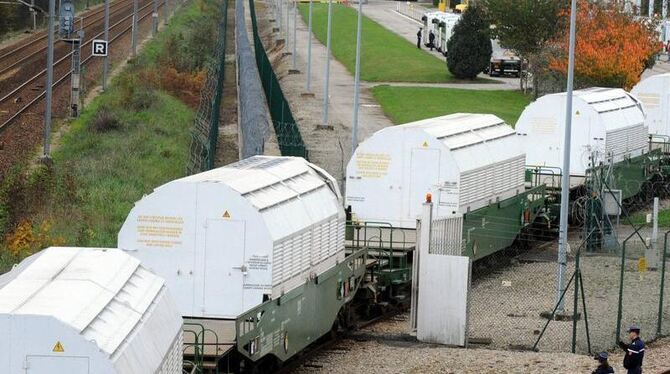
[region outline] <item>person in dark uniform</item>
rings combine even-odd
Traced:
[[[615,373],[614,369],[608,364],[608,353],[606,352],[602,352],[597,355],[594,359],[598,361],[599,363],[598,367],[591,373],[594,374],[610,374]]]
[[[625,352],[623,364],[624,368],[626,368],[628,374],[642,374],[642,366],[645,349],[645,343],[639,338],[640,328],[636,325],[631,325],[628,331],[629,332],[630,344],[626,344],[620,341],[619,345]]]
[[[435,48],[434,42],[435,40],[435,35],[432,30],[429,33],[429,46],[431,51],[433,51],[433,48]]]
[[[417,48],[420,49],[421,49],[422,32],[422,28],[419,28],[418,32],[417,33]]]

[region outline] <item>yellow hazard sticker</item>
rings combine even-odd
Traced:
[[[642,273],[647,271],[647,262],[645,257],[641,257],[638,261],[638,270],[641,274]]]
[[[226,210],[223,215],[223,218],[231,218],[231,216],[228,210]]]
[[[423,148],[428,148],[428,146],[429,146],[427,141],[424,141],[422,145]]]
[[[57,352],[61,353],[65,351],[64,350],[63,346],[60,341],[57,341],[53,348],[52,352]]]

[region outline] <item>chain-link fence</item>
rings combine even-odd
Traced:
[[[236,42],[238,74],[239,118],[240,140],[240,157],[244,159],[264,152],[265,140],[269,133],[269,127],[270,119],[267,113],[267,108],[264,104],[265,100],[264,94],[256,64],[254,55],[251,49],[247,33],[244,8],[244,0],[236,0]]]
[[[279,147],[283,156],[297,156],[308,158],[308,152],[296,122],[291,111],[288,101],[284,95],[278,80],[259,35],[254,4],[253,0],[249,0],[257,67],[259,72],[276,135]]]
[[[668,269],[668,222],[664,214],[659,214],[659,223],[667,226],[655,233],[645,216],[650,213],[654,197],[660,197],[660,207],[668,209],[669,183],[651,165],[639,170],[651,170],[648,177],[638,178],[632,167],[619,178],[608,178],[606,173],[597,172],[588,175],[582,191],[571,195],[569,251],[564,292],[557,292],[558,254],[558,242],[530,243],[528,236],[520,235],[510,250],[487,257],[473,265],[469,312],[468,334],[471,344],[482,344],[499,349],[529,349],[585,353],[615,349],[619,340],[627,341],[628,327],[633,324],[640,325],[643,339],[652,340],[670,334],[670,311]]]
[[[224,81],[225,53],[228,6],[228,0],[222,0],[219,28],[215,50],[214,62],[208,66],[205,84],[201,92],[200,104],[196,114],[193,127],[191,131],[191,138],[189,158],[187,166],[187,174],[193,174],[212,169],[215,161],[219,132],[220,112]]]

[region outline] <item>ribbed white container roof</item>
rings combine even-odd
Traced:
[[[276,241],[319,223],[326,219],[338,216],[342,208],[340,193],[335,180],[320,168],[298,157],[255,156],[238,162],[206,172],[176,180],[156,189],[157,190],[174,183],[220,183],[244,198],[261,214],[272,237]]]

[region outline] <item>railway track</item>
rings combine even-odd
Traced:
[[[350,328],[338,332],[325,337],[311,346],[307,348],[299,355],[286,362],[283,366],[275,370],[277,374],[288,374],[293,372],[302,367],[307,367],[318,368],[318,356],[326,351],[343,350],[347,349],[337,345],[346,339],[365,340],[372,340],[374,339],[366,336],[370,334],[361,334],[360,331],[379,322],[393,318],[403,313],[403,309],[391,308],[390,310],[368,320],[360,321]]]
[[[42,82],[46,75],[46,67],[9,91],[4,93],[0,99],[0,133],[4,131],[25,112],[43,99],[46,93]],[[120,9],[126,8],[117,8],[117,16],[114,23],[110,24],[110,45],[131,31],[132,27],[132,0],[121,4],[129,5],[127,14],[123,15]],[[56,87],[67,80],[71,73],[71,57],[73,52],[69,51],[55,60],[54,65],[54,82],[52,87]],[[102,26],[98,25],[99,32],[85,39],[81,46],[82,66],[88,65],[92,61],[91,50],[91,44],[92,40],[103,36]],[[138,9],[138,24],[152,15],[153,11],[153,1],[142,1]],[[160,2],[159,7],[164,6]]]
[[[47,31],[41,31],[32,38],[24,43],[12,45],[0,50],[0,77],[4,76],[7,72],[12,70],[20,64],[37,55],[47,50]],[[85,30],[92,25],[96,25],[100,22],[104,20],[104,7],[86,12],[83,18],[82,23],[78,23],[77,26],[82,25]],[[132,4],[132,0],[118,0],[110,5],[110,19],[120,12],[127,11]],[[54,48],[58,48],[67,44],[56,39]]]

